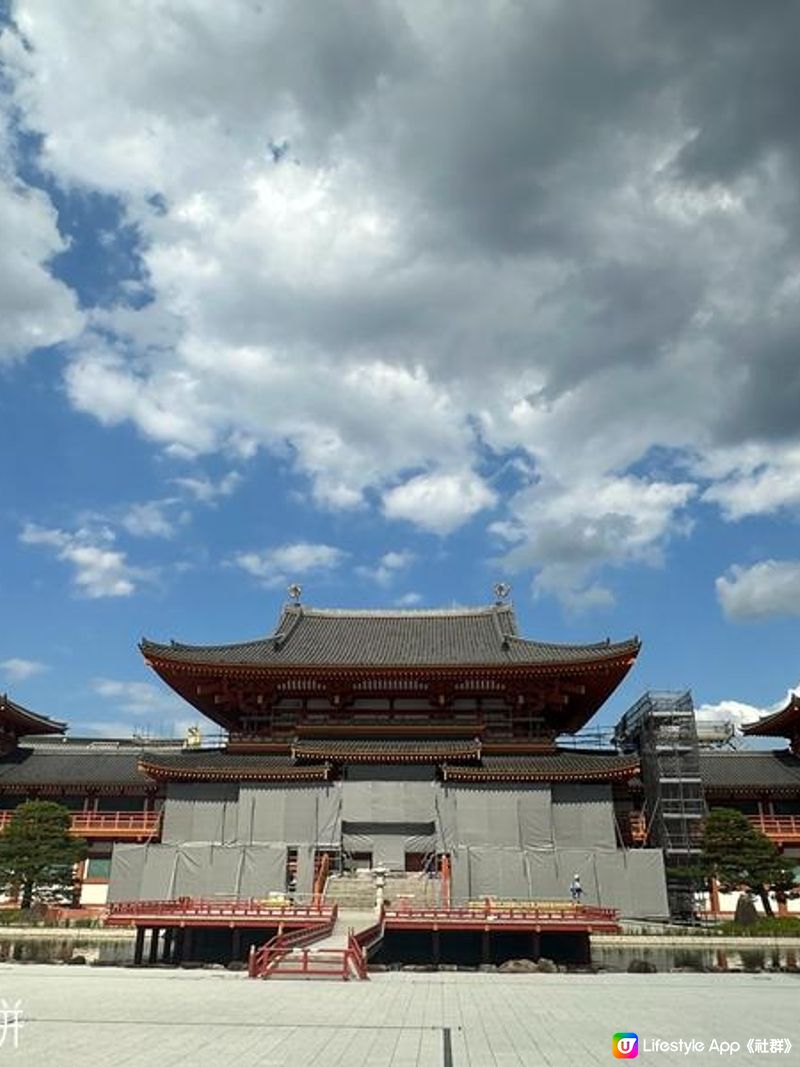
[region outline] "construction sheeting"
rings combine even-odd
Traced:
[[[616,840],[611,785],[602,783],[570,784],[553,784],[552,789],[552,800],[553,834],[556,846],[562,848],[616,849]]]
[[[315,848],[313,844],[302,844],[297,847],[296,893],[300,901],[304,901],[313,894],[315,871]]]
[[[164,806],[162,840],[168,843],[196,842],[223,843],[235,841],[237,832],[238,798],[239,788],[235,783],[169,783],[167,790],[167,795]]]
[[[245,843],[317,844],[321,847],[339,844],[341,796],[338,786],[307,787],[286,785],[281,787],[264,786],[240,788],[236,840]]]
[[[142,877],[148,845],[116,843],[113,848],[108,893],[108,902],[143,899],[141,892]]]
[[[478,846],[490,844],[523,848],[553,848],[553,838],[551,794],[550,785],[511,786],[478,784],[467,786],[446,786],[440,790],[436,805],[443,851],[449,851],[461,845]]]
[[[109,890],[109,900],[162,900],[180,897],[265,896],[270,892],[283,892],[286,887],[286,871],[287,849],[283,846],[255,845],[182,845],[155,844],[151,845],[117,845],[114,849]]]
[[[140,898],[146,900],[156,900],[171,899],[175,896],[174,887],[177,858],[177,854],[179,846],[166,844],[141,846],[146,850],[146,854],[140,889]]]
[[[342,782],[342,819],[346,821],[365,822],[372,821],[381,823],[404,822],[417,823],[434,821],[436,812],[435,798],[437,787],[433,781],[400,780],[348,780]]]
[[[286,847],[256,844],[245,847],[239,895],[243,897],[256,897],[265,896],[270,892],[283,892],[286,888],[286,874],[287,852]]]
[[[583,903],[616,908],[626,917],[665,917],[668,913],[662,854],[657,850],[610,851],[585,849],[527,850],[497,847],[461,847],[453,852],[452,895],[455,905],[489,896],[501,900],[564,900],[569,898],[569,888],[576,873],[581,881]]]
[[[565,894],[565,888],[559,877],[556,862],[556,856],[554,851],[539,850],[528,850],[525,854],[530,892],[529,899],[547,901],[564,899]]]
[[[488,895],[506,899],[527,899],[530,895],[530,891],[524,853],[521,849],[507,848],[475,848],[470,850],[470,880],[471,898],[480,898]]]

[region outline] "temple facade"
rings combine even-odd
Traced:
[[[617,686],[637,658],[639,641],[556,646],[520,636],[512,607],[501,602],[481,608],[428,611],[324,611],[293,603],[285,608],[272,635],[223,647],[141,642],[143,657],[165,682],[226,733],[223,747],[142,752],[137,769],[164,795],[159,842],[115,846],[108,894],[111,900],[224,895],[250,896],[292,889],[300,897],[311,894],[323,858],[332,870],[379,869],[394,874],[439,870],[444,859],[451,874],[451,899],[454,904],[482,898],[545,900],[564,899],[577,875],[585,903],[618,908],[627,915],[665,915],[666,903],[661,850],[626,847],[630,784],[640,771],[638,757],[558,746],[557,738],[580,731]]]

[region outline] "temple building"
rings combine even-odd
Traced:
[[[557,738],[580,731],[620,683],[638,656],[639,641],[557,646],[520,636],[512,606],[502,602],[479,608],[419,611],[320,610],[295,603],[285,606],[273,634],[230,646],[141,643],[144,659],[166,683],[226,733],[222,747],[144,750],[137,770],[164,799],[159,841],[115,846],[110,879],[110,900],[149,899],[225,895],[248,897],[292,889],[300,897],[310,894],[323,856],[332,870],[381,869],[392,875],[438,869],[446,857],[454,903],[483,898],[549,900],[565,898],[577,874],[585,903],[618,908],[626,915],[664,915],[667,907],[661,849],[627,848],[631,782],[640,773],[638,756],[558,746]]]
[[[72,832],[88,840],[89,855],[76,872],[76,904],[98,909],[113,901],[276,896],[310,899],[321,886],[320,872],[385,871],[397,895],[424,871],[434,875],[426,892],[442,903],[441,876],[448,873],[447,902],[456,905],[483,899],[543,901],[564,900],[577,874],[586,904],[614,908],[628,917],[663,917],[695,906],[676,894],[665,873],[692,862],[700,847],[703,820],[710,806],[740,809],[800,869],[800,698],[792,696],[781,710],[744,729],[746,737],[787,739],[785,747],[738,750],[699,745],[690,693],[647,693],[619,721],[612,744],[584,744],[580,735],[637,660],[638,639],[578,646],[543,643],[520,636],[512,606],[503,601],[480,608],[425,611],[322,610],[291,602],[283,610],[273,634],[231,646],[141,643],[143,658],[158,675],[209,721],[209,730],[178,740],[68,738],[65,725],[0,696],[0,830],[21,801],[34,797],[54,799],[72,811]],[[704,907],[721,914],[733,911],[735,898],[716,895]]]

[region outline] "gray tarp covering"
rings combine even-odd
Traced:
[[[525,855],[530,889],[530,900],[559,900],[565,897],[565,889],[558,876],[556,864],[556,857],[554,851],[540,850],[528,850]]]
[[[501,845],[528,848],[552,848],[553,840],[550,786],[537,784],[525,787],[480,784],[467,786],[446,786],[439,790],[436,805],[442,851],[451,851],[460,845]]]
[[[372,821],[381,823],[408,822],[416,823],[433,821],[435,817],[435,801],[437,786],[432,780],[347,780],[342,783],[342,820],[364,822]]]
[[[146,852],[140,891],[140,899],[151,900],[160,900],[174,898],[174,886],[178,846],[166,844],[142,845]]]
[[[501,899],[540,900],[563,900],[569,898],[569,886],[576,872],[581,880],[584,903],[617,908],[624,917],[662,917],[668,914],[662,855],[658,850],[598,851],[588,849],[526,850],[507,848],[474,847],[457,849],[453,855],[452,895],[455,904],[490,896]]]
[[[341,798],[339,785],[310,787],[286,785],[278,787],[268,786],[241,787],[239,794],[237,840],[246,843],[284,843],[292,845],[310,843],[322,846],[337,844],[339,839]]]
[[[616,840],[611,785],[602,783],[558,784],[552,786],[554,839],[558,848],[616,848]]]
[[[478,898],[488,895],[506,899],[528,899],[530,895],[524,851],[516,848],[478,848],[470,849],[470,877],[471,897]]]
[[[633,908],[629,914],[640,917],[661,917],[669,914],[663,854],[659,849],[633,849],[626,853],[628,884],[631,890]]]
[[[302,844],[297,847],[296,893],[301,901],[312,895],[315,871],[315,848],[313,844]]]
[[[162,841],[169,843],[195,842],[224,843],[236,841],[237,823],[237,807],[239,787],[233,783],[169,783],[167,790],[167,795],[164,806]]]
[[[163,844],[148,845],[121,845],[114,848],[108,900],[142,899],[156,900],[171,899],[181,896],[264,896],[270,892],[283,892],[286,887],[286,865],[287,851],[285,846],[253,845],[223,845],[189,844],[180,846]]]
[[[113,847],[108,896],[109,902],[143,899],[141,892],[142,874],[146,857],[147,845],[116,843]]]
[[[240,892],[241,897],[256,897],[263,896],[272,891],[284,891],[286,887],[286,865],[287,851],[286,847],[255,844],[245,847]]]

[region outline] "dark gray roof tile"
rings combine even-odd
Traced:
[[[541,643],[519,637],[514,611],[510,605],[493,605],[486,607],[420,611],[361,611],[317,609],[297,606],[285,607],[275,633],[256,640],[226,645],[157,644],[143,639],[141,649],[147,658],[177,662],[268,667],[349,665],[358,666],[441,666],[471,664],[515,665],[580,663],[637,654],[639,646],[637,638],[614,644],[606,642],[584,645]]]

